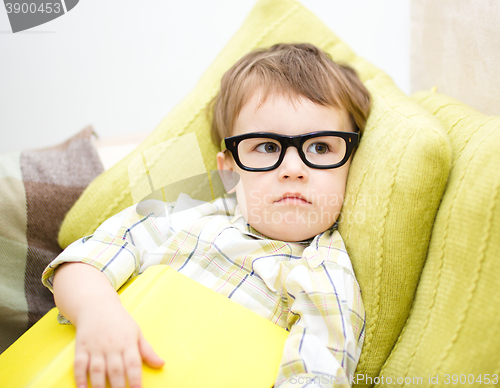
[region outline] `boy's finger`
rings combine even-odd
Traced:
[[[109,381],[111,388],[126,388],[125,373],[125,369],[123,363],[124,362],[121,354],[117,353],[113,353],[108,355],[106,359],[106,369]]]
[[[101,355],[91,355],[89,367],[89,374],[91,386],[93,388],[105,388],[106,384],[106,365],[104,357]]]
[[[142,361],[141,356],[137,348],[133,350],[131,349],[124,353],[124,361],[128,382],[130,387],[133,388],[141,387],[142,379]]]
[[[76,352],[75,354],[74,367],[74,371],[75,381],[77,388],[87,388],[87,372],[89,364],[89,356],[87,352]]]
[[[142,359],[150,366],[156,368],[160,368],[164,365],[164,361],[158,356],[149,343],[144,337],[141,332],[139,340],[139,348],[141,355]]]

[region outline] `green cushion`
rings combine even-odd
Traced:
[[[441,121],[448,131],[453,153],[453,165],[448,184],[434,224],[428,255],[409,320],[399,341],[383,371],[384,376],[402,377],[425,376],[424,381],[439,374],[439,384],[445,385],[448,373],[451,380],[456,373],[462,381],[490,374],[489,379],[493,382],[492,374],[499,373],[500,357],[500,315],[498,311],[500,298],[500,117],[486,116],[449,97],[431,92],[421,92],[414,97]]]
[[[169,145],[165,140],[195,132],[206,170],[216,169],[215,156],[217,149],[210,141],[209,124],[204,113],[206,105],[217,92],[222,74],[238,59],[250,50],[280,42],[310,42],[325,50],[337,61],[347,63],[356,69],[373,96],[373,111],[368,121],[366,130],[351,168],[344,207],[344,218],[340,224],[340,230],[345,238],[360,283],[367,312],[367,336],[357,373],[376,376],[393,346],[407,317],[419,275],[424,261],[433,220],[448,176],[451,153],[445,132],[431,114],[401,92],[387,75],[358,56],[316,17],[297,2],[290,0],[264,0],[258,2],[240,29],[203,76],[194,90],[177,108],[173,110],[145,142],[139,148],[113,168],[98,178],[85,192],[65,220],[60,233],[60,244],[66,246],[77,238],[91,233],[108,217],[133,203],[132,193],[137,192],[136,186],[146,187],[148,178],[134,178],[130,184],[128,177],[129,165],[146,165],[144,174],[148,174],[153,170],[168,183],[181,171],[188,176],[196,176],[200,164],[188,160],[168,161]],[[146,155],[146,149],[158,144],[163,144],[150,156]]]
[[[362,376],[376,377],[389,354],[408,316],[425,259],[434,218],[447,182],[451,157],[450,145],[443,129],[425,110],[418,106],[396,88],[386,76],[381,75],[366,82],[374,101],[373,108],[361,143],[351,166],[339,230],[344,239],[360,285],[367,314],[366,339],[357,372]],[[362,380],[360,386],[369,386],[369,378],[366,385]]]

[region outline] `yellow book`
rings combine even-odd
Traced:
[[[246,308],[166,266],[157,266],[149,268],[141,275],[124,286],[120,296],[124,305],[139,324],[145,336],[165,362],[165,366],[159,370],[143,366],[143,387],[174,388],[223,388],[228,387],[270,388],[274,384],[288,332]],[[0,387],[14,388],[19,387],[48,388],[75,387],[73,372],[75,328],[71,325],[61,325],[57,323],[57,309],[53,309],[39,321],[0,356]]]

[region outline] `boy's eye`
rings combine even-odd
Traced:
[[[260,143],[255,149],[259,152],[266,153],[272,153],[279,152],[280,150],[280,148],[278,144],[271,142]]]
[[[328,146],[328,145],[324,143],[313,143],[311,144],[310,144],[307,150],[307,152],[310,152],[319,154],[323,154],[329,151]]]

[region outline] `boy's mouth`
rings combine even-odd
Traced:
[[[284,195],[279,198],[274,202],[275,204],[284,205],[305,205],[312,204],[304,196],[299,193],[285,193]]]

